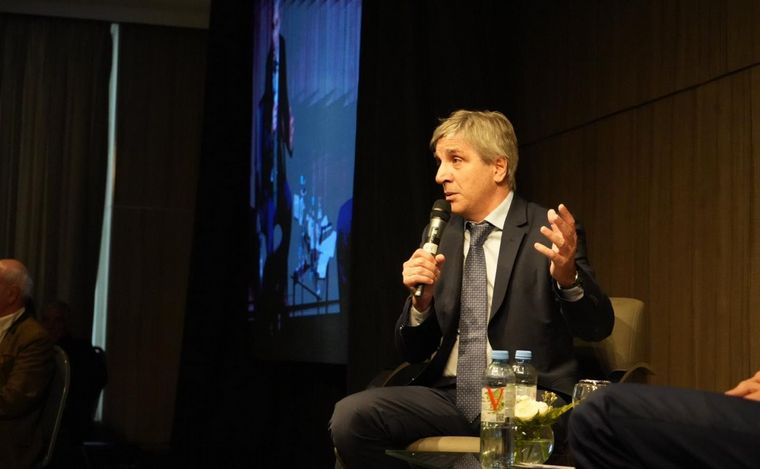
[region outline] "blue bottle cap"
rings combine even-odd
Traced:
[[[532,352],[528,350],[516,350],[515,353],[515,359],[520,360],[531,360],[532,358]]]
[[[493,350],[492,357],[493,360],[506,361],[509,359],[509,352],[506,350]]]

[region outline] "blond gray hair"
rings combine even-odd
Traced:
[[[430,147],[434,153],[439,140],[444,137],[450,137],[456,135],[465,139],[477,150],[484,162],[490,164],[500,157],[506,157],[508,168],[508,185],[513,191],[516,187],[515,177],[518,163],[518,148],[517,139],[512,124],[503,113],[492,111],[479,111],[459,110],[454,112],[448,117],[442,120],[433,133],[430,143]]]

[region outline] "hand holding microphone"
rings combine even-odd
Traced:
[[[444,230],[450,218],[450,214],[451,208],[449,202],[443,199],[435,200],[431,211],[429,227],[425,242],[421,248],[435,256]],[[419,284],[416,288],[414,296],[419,297],[423,294],[424,284]]]
[[[405,284],[410,288],[414,289],[414,297],[418,298],[422,296],[425,284],[419,282],[419,276],[422,275],[426,277],[435,277],[437,269],[437,265],[430,263],[427,253],[435,257],[444,230],[449,220],[451,208],[449,203],[445,200],[439,199],[433,205],[430,215],[430,220],[425,238],[422,247],[415,252],[412,256],[404,265],[404,273]]]

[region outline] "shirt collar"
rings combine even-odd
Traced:
[[[23,307],[14,313],[0,318],[0,336],[4,335],[7,331],[15,322],[25,311]]]
[[[496,228],[494,229],[501,231],[505,223],[513,198],[514,192],[510,191],[503,201],[490,213],[483,219],[492,225]]]

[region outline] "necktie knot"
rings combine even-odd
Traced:
[[[489,223],[484,221],[478,224],[470,223],[468,224],[468,228],[470,231],[470,246],[482,246],[489,234],[493,230],[494,226]]]

